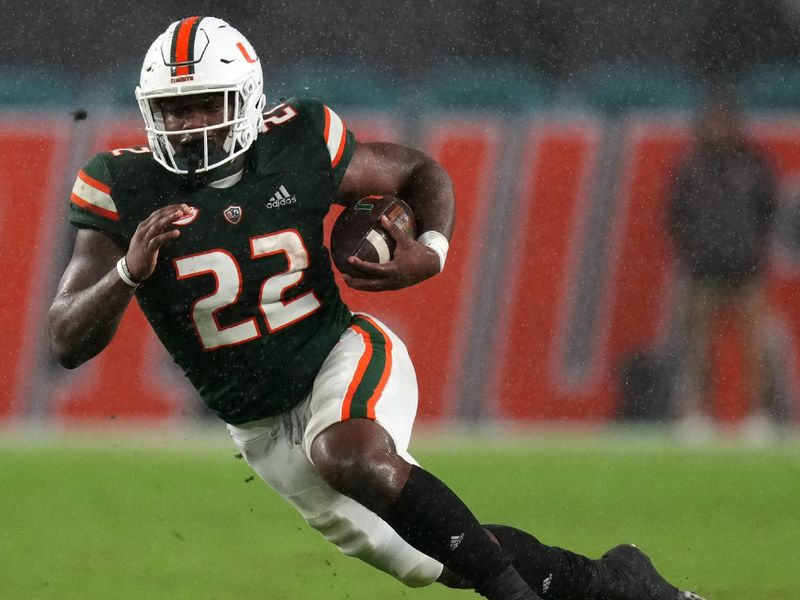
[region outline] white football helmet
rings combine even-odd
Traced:
[[[154,42],[145,56],[140,78],[140,83],[135,92],[145,124],[149,146],[156,161],[172,172],[186,175],[190,170],[189,160],[176,152],[169,140],[179,136],[202,133],[202,147],[191,171],[200,173],[225,165],[247,150],[256,138],[262,126],[262,113],[265,103],[261,63],[252,47],[242,34],[222,20],[214,17],[189,17],[171,24]],[[163,117],[157,101],[161,98],[220,92],[225,96],[225,120],[221,123],[202,128],[172,132],[166,131]],[[229,127],[223,148],[209,148],[209,131]],[[234,107],[233,116],[229,114],[229,101]]]

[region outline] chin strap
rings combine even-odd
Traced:
[[[189,140],[181,142],[181,151],[187,161],[188,170],[187,177],[187,186],[191,188],[202,186],[202,177],[198,177],[197,171],[203,163],[204,157],[204,143],[200,140]]]
[[[190,161],[188,169],[187,178],[187,184],[189,188],[199,187],[199,179],[196,173],[197,168],[199,163],[194,161]]]

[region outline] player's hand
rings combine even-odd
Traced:
[[[192,211],[187,204],[176,204],[160,208],[139,223],[131,241],[126,257],[127,265],[131,275],[136,281],[142,281],[154,273],[160,249],[180,235],[179,229],[174,226],[174,222],[180,219],[191,215]]]
[[[396,243],[392,260],[383,264],[363,261],[355,257],[350,257],[347,262],[360,272],[364,273],[363,277],[344,275],[344,281],[348,286],[361,291],[372,291],[395,290],[413,285],[431,277],[439,272],[439,258],[435,252],[415,239],[383,216],[380,223]]]

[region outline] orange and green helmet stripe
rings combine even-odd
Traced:
[[[182,20],[175,29],[173,33],[170,55],[170,62],[172,70],[172,76],[180,76],[194,74],[194,63],[198,62],[194,55],[195,39],[202,17],[196,16],[192,16]]]
[[[392,365],[392,343],[388,335],[375,321],[364,315],[355,315],[351,327],[364,341],[365,349],[359,361],[354,375],[347,390],[342,407],[341,420],[356,418],[375,419],[375,407],[382,394],[388,380]]]

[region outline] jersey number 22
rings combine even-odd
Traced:
[[[216,280],[216,289],[212,294],[199,298],[192,307],[191,317],[201,343],[206,351],[239,344],[259,338],[262,334],[254,317],[235,324],[226,326],[220,326],[216,316],[219,311],[236,303],[239,299],[243,285],[241,271],[235,257],[226,250],[215,249],[173,260],[178,280],[205,275],[213,275]],[[309,256],[299,232],[292,228],[278,232],[250,238],[251,259],[255,260],[278,254],[285,254],[288,264],[287,270],[264,279],[260,292],[260,308],[270,334],[307,317],[322,306],[312,290],[285,302],[281,298],[286,290],[298,284],[303,278],[302,270],[309,266]]]

